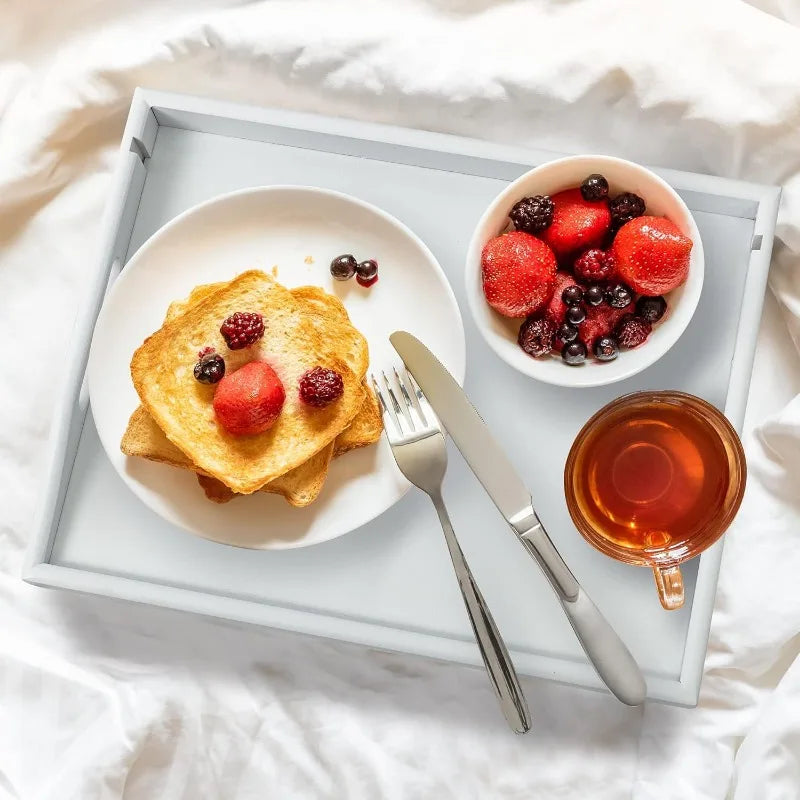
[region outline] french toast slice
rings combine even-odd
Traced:
[[[149,337],[134,355],[131,365],[132,378],[143,405],[170,441],[182,452],[199,471],[219,480],[236,493],[249,494],[296,467],[329,445],[354,420],[366,397],[360,378],[336,352],[342,347],[327,332],[324,336],[292,293],[263,272],[247,271],[227,284],[211,292]],[[208,345],[225,354],[228,374],[254,358],[267,361],[276,371],[287,389],[284,407],[274,426],[264,433],[246,437],[233,437],[216,424],[212,406],[214,387],[196,382],[192,373],[198,350]],[[318,364],[341,373],[345,389],[341,398],[326,408],[312,410],[300,402],[296,387],[302,373]],[[265,317],[265,334],[253,347],[229,352],[219,331],[219,324],[233,312],[255,310]]]

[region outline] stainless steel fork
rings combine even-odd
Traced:
[[[443,500],[441,489],[447,465],[447,453],[444,434],[436,415],[410,374],[405,372],[405,382],[395,369],[394,376],[401,400],[397,396],[386,374],[382,373],[382,388],[373,374],[371,380],[382,407],[385,431],[398,467],[408,480],[430,496],[438,514],[466,608],[482,657],[506,720],[515,732],[521,734],[527,732],[531,725],[530,714],[512,662],[490,612],[476,584],[457,539]]]

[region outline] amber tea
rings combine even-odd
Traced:
[[[645,392],[624,397],[606,406],[585,425],[572,447],[565,472],[565,487],[570,514],[581,533],[598,549],[622,561],[653,566],[663,603],[671,608],[682,602],[682,586],[677,564],[705,549],[725,531],[738,508],[744,488],[745,468],[741,445],[735,432],[719,411],[698,398],[678,392]],[[673,605],[667,605],[671,588]]]

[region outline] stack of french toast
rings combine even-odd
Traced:
[[[292,506],[307,506],[321,494],[332,458],[378,441],[383,426],[375,396],[364,380],[369,360],[367,342],[351,322],[341,300],[312,285],[289,290],[267,274],[252,269],[228,282],[197,286],[187,298],[172,303],[161,328],[145,340],[132,357],[131,373],[141,404],[132,414],[121,444],[123,453],[194,471],[207,497],[218,504],[257,491],[281,494]]]

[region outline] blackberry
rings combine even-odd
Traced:
[[[626,315],[620,322],[615,332],[620,344],[627,348],[634,348],[642,344],[648,337],[652,329],[651,323],[644,319],[633,315]]]
[[[204,348],[200,353],[200,357],[194,368],[194,375],[195,379],[202,383],[211,384],[216,384],[225,376],[225,363],[224,359],[210,348]]]
[[[251,312],[236,312],[225,319],[220,328],[220,332],[231,350],[243,349],[252,345],[265,334],[262,314]]]
[[[617,341],[613,336],[608,335],[596,338],[593,348],[594,355],[597,359],[605,362],[613,360],[617,357],[619,349],[619,345]]]
[[[605,295],[606,302],[613,308],[622,309],[630,305],[634,299],[634,293],[628,286],[622,283],[618,283],[609,286],[606,290]]]
[[[598,306],[602,304],[604,300],[604,290],[602,286],[597,284],[588,286],[584,293],[584,299],[587,304],[591,306]]]
[[[667,303],[664,297],[660,296],[653,297],[641,296],[637,302],[636,309],[637,315],[649,322],[653,323],[659,321],[663,316],[667,308]]]
[[[530,197],[525,197],[514,205],[510,211],[509,216],[516,229],[522,231],[530,233],[538,233],[549,227],[553,220],[554,204],[549,196],[537,195]]]
[[[580,286],[574,285],[570,285],[563,290],[561,298],[564,303],[569,306],[579,305],[582,301],[583,297],[583,292]]]
[[[300,399],[308,405],[320,408],[328,405],[342,396],[344,389],[342,376],[338,372],[318,366],[302,374],[299,383],[299,391]]]
[[[357,266],[357,262],[354,256],[350,254],[346,254],[335,257],[331,262],[330,267],[331,275],[337,280],[343,281],[352,278],[356,272]]]
[[[609,202],[609,208],[611,216],[612,227],[617,229],[629,221],[637,217],[642,216],[645,212],[645,201],[640,197],[633,193],[627,192],[619,195]]]
[[[537,357],[549,354],[553,347],[555,332],[555,326],[552,321],[546,318],[536,318],[530,317],[522,324],[519,330],[518,343],[522,350],[532,357]]]
[[[585,345],[580,341],[574,341],[564,346],[562,350],[562,360],[568,365],[573,366],[582,364],[585,360],[587,353]]]
[[[580,189],[582,197],[587,201],[600,201],[608,197],[609,189],[609,185],[607,180],[602,174],[591,174],[581,184]]]

